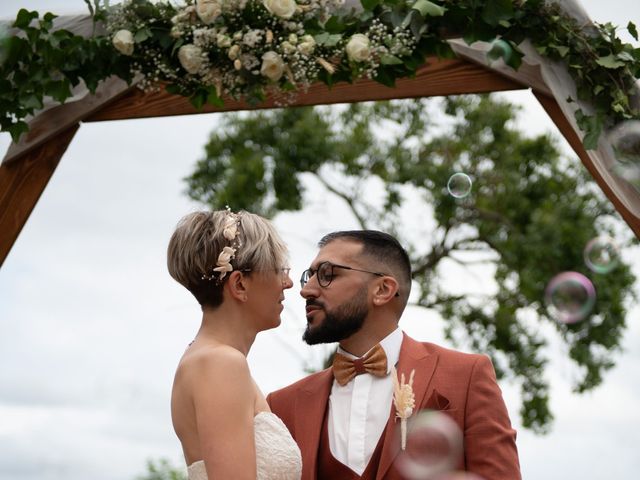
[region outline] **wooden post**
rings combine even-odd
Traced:
[[[79,128],[79,124],[75,124],[54,138],[24,155],[20,162],[5,163],[0,166],[0,266],[1,266],[54,172],[62,156]]]
[[[613,204],[616,209],[638,238],[640,238],[640,219],[630,211],[619,199],[615,193],[600,174],[585,150],[581,140],[574,130],[554,99],[543,94],[539,94],[534,91],[534,94],[549,116],[554,122],[562,134],[579,157],[606,196]]]

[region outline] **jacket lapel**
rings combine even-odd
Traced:
[[[300,387],[296,393],[295,414],[294,413],[295,423],[296,440],[301,451],[303,468],[302,475],[302,480],[315,480],[317,472],[317,457],[323,422],[333,379],[331,368],[316,374],[313,380]]]
[[[429,353],[422,344],[403,334],[403,341],[401,347],[399,359],[396,369],[399,375],[404,373],[406,382],[409,378],[411,370],[415,369],[413,389],[417,411],[423,403],[425,395],[437,364],[437,355]],[[400,451],[400,422],[396,420],[396,411],[392,402],[390,417],[386,427],[380,462],[376,478],[378,480],[384,477]]]

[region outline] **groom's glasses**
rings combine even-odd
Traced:
[[[308,269],[303,272],[300,279],[301,287],[302,289],[315,274],[319,285],[322,287],[328,287],[331,283],[335,275],[334,270],[336,268],[355,271],[372,274],[381,277],[388,276],[387,274],[359,269],[343,265],[336,264],[326,261],[318,265],[317,269]]]

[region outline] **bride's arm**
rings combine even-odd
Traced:
[[[254,414],[254,398],[255,394],[246,358],[235,349],[222,347],[207,355],[203,355],[194,371],[194,404],[199,440],[208,478],[214,480],[220,479],[249,480],[256,480],[256,458],[253,420]]]

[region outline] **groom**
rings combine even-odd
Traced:
[[[344,231],[326,235],[319,243],[320,251],[301,279],[301,294],[306,300],[307,327],[303,339],[309,344],[340,342],[333,366],[270,394],[267,399],[273,412],[283,420],[302,451],[303,467],[302,480],[345,479],[399,480],[403,478],[394,463],[400,452],[399,425],[393,405],[393,380],[390,374],[392,366],[407,377],[415,370],[413,389],[417,411],[427,409],[442,411],[456,422],[464,436],[464,454],[457,469],[471,471],[486,480],[517,480],[521,479],[515,437],[490,360],[485,355],[465,354],[411,339],[398,328],[398,322],[407,303],[411,286],[411,268],[407,253],[394,237],[378,231]]]

